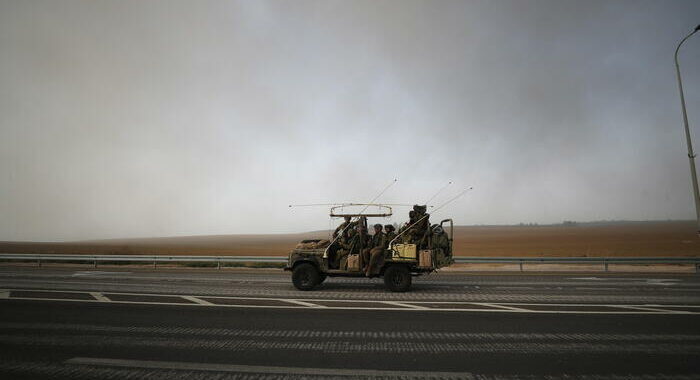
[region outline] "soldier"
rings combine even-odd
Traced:
[[[416,214],[414,210],[410,210],[409,213],[409,221],[402,226],[399,230],[399,234],[401,237],[402,243],[410,243],[413,239],[413,232],[412,226],[416,220]],[[405,230],[410,229],[407,231]]]
[[[388,224],[384,226],[384,227],[386,239],[386,247],[384,248],[388,248],[388,246],[394,239],[397,235],[395,231],[395,227],[390,224]]]
[[[339,267],[341,258],[347,256],[347,250],[349,246],[351,233],[354,233],[354,228],[358,223],[357,221],[351,222],[351,216],[344,216],[344,222],[339,225],[332,234],[332,242],[330,250],[329,248],[330,265],[333,267]]]
[[[351,240],[350,254],[361,254],[361,249],[362,249],[368,246],[370,241],[370,237],[368,236],[366,227],[361,224],[356,226],[356,232]]]
[[[439,249],[447,250],[449,246],[449,239],[443,228],[439,225],[435,224],[432,228],[433,233],[432,238],[432,244],[434,248]]]
[[[338,247],[334,261],[333,267],[340,268],[341,264],[341,260],[349,255],[351,250],[353,246],[353,241],[356,234],[355,228],[348,228],[338,239],[336,243]]]
[[[363,250],[363,261],[365,264],[364,270],[367,277],[375,274],[379,261],[382,257],[387,245],[386,237],[382,230],[382,224],[374,224],[374,235],[372,235],[368,248]]]
[[[344,222],[339,225],[335,230],[333,234],[333,239],[336,239],[339,233],[343,233],[343,235],[347,236],[348,232],[348,230],[352,229],[356,224],[357,226],[357,222],[351,222],[351,217],[349,216],[345,216],[344,218]]]
[[[417,244],[420,248],[426,244],[427,244],[427,240],[430,229],[429,214],[426,213],[427,209],[427,205],[414,205],[413,209],[415,217],[414,226],[412,229],[412,243]]]

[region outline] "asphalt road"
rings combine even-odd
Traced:
[[[291,285],[288,274],[275,272],[207,271],[182,271],[41,269],[4,267],[0,272],[0,378],[431,378],[504,379],[575,378],[598,379],[646,378],[700,378],[700,275],[593,274],[444,274],[416,279],[413,292],[403,294],[387,293],[378,280],[330,279],[314,292],[298,292]]]

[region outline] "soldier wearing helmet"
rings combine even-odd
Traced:
[[[383,226],[380,224],[374,224],[374,232],[369,243],[368,248],[363,249],[363,258],[365,275],[369,277],[375,274],[378,267],[379,262],[382,257],[387,244],[385,235],[382,231]]]

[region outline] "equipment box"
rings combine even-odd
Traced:
[[[419,267],[424,268],[433,268],[432,250],[420,250],[419,257]]]
[[[416,254],[417,248],[415,244],[393,244],[392,260],[416,260]]]
[[[356,272],[360,270],[359,261],[359,255],[354,254],[356,255],[349,255],[347,259],[347,270],[349,271]]]

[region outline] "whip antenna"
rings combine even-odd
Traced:
[[[438,195],[453,183],[452,181],[449,181],[446,185],[439,189],[431,198],[427,200],[424,204],[427,205]]]
[[[469,191],[473,189],[473,187],[469,187],[461,192],[457,195],[445,202],[434,210],[433,209],[433,213],[438,211],[438,210],[442,208],[448,204],[456,200]]]
[[[360,213],[361,214],[371,205],[387,190],[397,182],[397,179],[395,179],[389,184],[376,196],[367,204],[365,206]]]
[[[328,203],[324,204],[322,203],[319,203],[315,204],[291,204],[287,206],[291,208],[294,207],[307,207],[326,206],[331,206],[340,205],[340,203]]]
[[[445,202],[433,210],[433,214],[448,204],[456,200],[462,196],[469,191],[473,189],[473,187],[469,187],[450,199]],[[393,239],[389,243],[390,248],[396,240],[402,235],[408,231],[412,227],[416,225],[423,220],[429,216],[427,213],[425,215],[416,221],[405,228],[404,231],[399,234]]]
[[[398,181],[396,178],[390,183],[378,194],[361,210],[357,219],[358,220],[367,208],[371,205],[383,194],[392,186]],[[332,240],[324,252],[323,258],[328,258],[328,250],[338,239],[338,238],[342,236],[352,223],[348,223],[336,237],[332,239]]]

